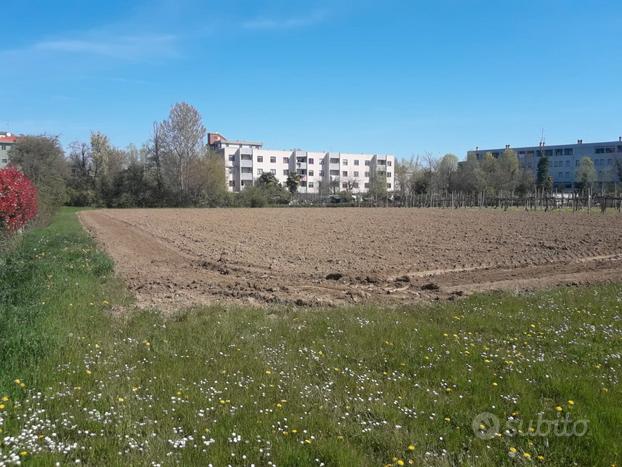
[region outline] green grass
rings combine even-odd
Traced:
[[[622,364],[622,287],[614,285],[584,288],[567,288],[519,296],[500,294],[475,296],[458,302],[396,309],[362,308],[316,310],[275,308],[266,310],[216,307],[193,310],[167,318],[154,311],[132,312],[131,299],[113,274],[111,262],[99,252],[78,224],[73,210],[62,210],[50,227],[26,233],[18,249],[0,262],[0,396],[7,395],[0,418],[0,464],[16,458],[39,466],[80,462],[99,465],[269,465],[382,465],[413,461],[415,465],[498,465],[503,464],[610,465],[621,461],[622,394],[619,381]],[[529,436],[529,421],[538,421],[538,416],[555,421],[568,415],[572,421],[589,421],[585,436]],[[509,416],[524,433],[481,439],[473,433],[472,420],[482,411],[496,414],[504,427]],[[128,311],[120,317],[109,312],[122,306]]]

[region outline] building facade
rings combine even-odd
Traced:
[[[15,144],[17,140],[16,136],[8,132],[0,132],[0,169],[4,168],[8,164],[9,160],[8,153],[11,147]]]
[[[349,153],[295,150],[276,150],[264,149],[262,143],[246,141],[236,141],[228,140],[218,133],[209,133],[208,138],[208,145],[224,158],[227,174],[228,191],[238,192],[251,185],[264,173],[272,173],[280,183],[284,185],[289,175],[294,173],[300,176],[299,193],[314,194],[347,191],[354,193],[367,193],[374,179],[386,180],[387,191],[393,191],[395,180],[394,172],[396,159],[391,155]]]
[[[553,180],[554,186],[560,189],[572,189],[576,182],[576,171],[583,157],[588,157],[592,159],[596,170],[598,183],[611,183],[620,181],[617,170],[617,164],[622,162],[622,136],[616,141],[592,143],[584,143],[579,139],[576,144],[556,145],[545,145],[513,148],[508,145],[502,149],[477,149],[473,151],[468,151],[467,157],[475,157],[480,161],[487,153],[491,153],[494,157],[498,157],[505,151],[510,149],[515,152],[522,167],[529,170],[535,175],[540,158],[544,156],[549,159],[549,175]]]

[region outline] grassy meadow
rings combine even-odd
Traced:
[[[112,263],[81,229],[73,210],[63,209],[49,227],[26,232],[17,249],[0,258],[0,465],[69,465],[276,465],[280,466],[485,465],[619,465],[622,460],[622,285],[570,288],[521,295],[484,294],[453,302],[387,309],[365,307],[336,309],[208,307],[165,317],[156,310],[136,311],[122,283],[114,276]]]

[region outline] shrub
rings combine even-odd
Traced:
[[[36,216],[37,212],[37,193],[36,189],[30,180],[20,171],[12,167],[8,167],[0,170],[0,230],[12,232],[21,228]]]

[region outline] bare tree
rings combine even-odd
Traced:
[[[199,113],[194,107],[183,102],[174,105],[171,110],[168,119],[161,124],[162,148],[162,167],[165,181],[170,187],[173,192],[177,194],[180,202],[187,202],[191,193],[190,181],[194,164],[205,152],[205,139],[206,131]]]

